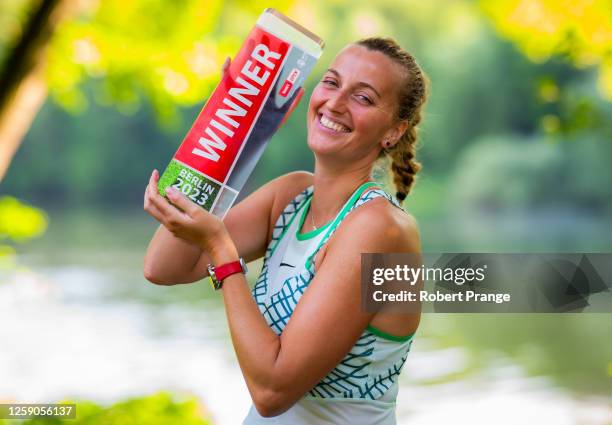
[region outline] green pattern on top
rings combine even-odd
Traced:
[[[358,187],[340,212],[333,221],[327,233],[322,239],[312,254],[307,258],[306,265],[306,269],[313,273],[314,273],[312,266],[312,260],[316,255],[320,249],[327,241],[331,236],[339,224],[353,207],[356,202],[364,191],[369,188],[379,184],[375,182],[367,182]]]
[[[312,187],[309,187],[296,196],[285,208],[280,215],[277,220],[272,231],[272,237],[267,247],[261,272],[259,277],[252,291],[253,296],[262,314],[265,309],[265,305],[264,298],[268,291],[268,262],[276,250],[280,241],[284,236],[296,217],[300,209],[305,205],[305,201],[312,193]]]
[[[408,341],[414,337],[415,333],[412,333],[406,336],[399,336],[387,333],[371,325],[368,325],[367,330],[375,335],[388,340],[398,342],[403,342]]]

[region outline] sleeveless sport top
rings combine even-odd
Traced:
[[[414,334],[403,337],[390,335],[369,325],[350,351],[339,364],[301,399],[287,411],[276,417],[263,418],[252,405],[243,425],[266,424],[288,424],[292,425],[333,424],[369,425],[374,424],[395,424],[395,402],[398,390],[397,380],[408,354]],[[300,298],[314,277],[315,273],[313,262],[316,255],[349,213],[365,203],[381,196],[401,208],[395,199],[380,189],[367,190],[377,184],[369,181],[358,188],[349,199],[335,218],[321,228],[303,234],[299,233],[310,206],[313,192],[313,186],[307,188],[288,204],[276,222],[271,241],[267,248],[261,273],[252,290],[252,294],[262,314],[273,331],[280,336],[291,316]]]

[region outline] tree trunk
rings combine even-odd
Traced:
[[[47,94],[44,72],[46,60],[46,48],[59,21],[66,14],[67,4],[71,0],[41,0],[38,7],[33,10],[29,20],[25,23],[23,33],[8,56],[0,72],[0,182],[4,176],[16,151],[31,125]]]

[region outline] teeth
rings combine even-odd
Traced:
[[[350,132],[349,128],[339,123],[337,123],[328,119],[324,116],[322,115],[320,119],[320,123],[325,127],[329,129],[331,129],[338,132]]]

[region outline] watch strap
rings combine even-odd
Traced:
[[[228,263],[215,267],[215,272],[218,280],[222,280],[231,275],[237,273],[243,272],[242,264],[240,260]]]
[[[242,258],[237,261],[223,264],[219,266],[208,265],[208,269],[212,284],[215,290],[217,290],[221,288],[224,279],[232,275],[237,273],[241,273],[246,274],[248,270],[246,264]]]

